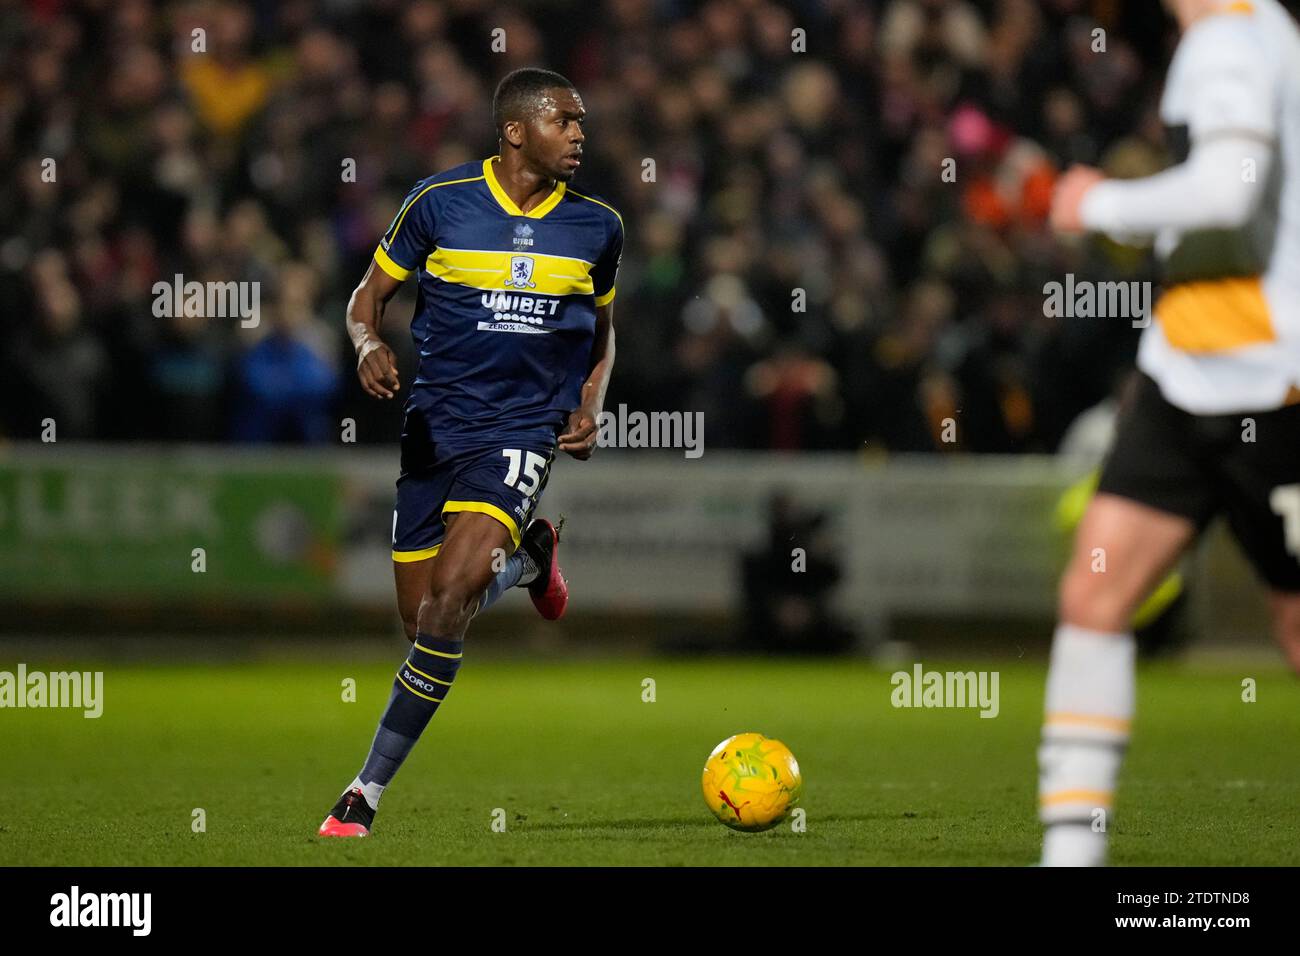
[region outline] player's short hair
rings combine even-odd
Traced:
[[[497,86],[493,99],[493,122],[500,138],[506,121],[528,118],[538,108],[541,95],[548,90],[556,88],[576,90],[573,84],[562,75],[554,71],[538,68],[527,67],[514,70],[505,76]]]

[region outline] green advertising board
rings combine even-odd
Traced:
[[[0,453],[0,598],[11,600],[77,597],[134,599],[212,596],[283,600],[327,594],[333,585],[340,547],[341,507],[340,478],[325,464],[317,470],[301,460],[278,468],[237,456],[104,451],[67,453],[30,446]]]

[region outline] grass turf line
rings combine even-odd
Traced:
[[[470,657],[446,703],[385,798],[371,839],[321,842],[313,831],[360,764],[391,685],[392,667],[280,662],[221,666],[105,666],[104,715],[95,721],[68,710],[0,710],[0,755],[24,794],[0,818],[0,865],[436,865],[566,864],[633,865],[1023,865],[1034,861],[1040,837],[1033,810],[1044,670],[1035,665],[925,663],[927,670],[998,668],[1002,712],[982,720],[976,710],[894,709],[888,671],[855,662],[649,659],[595,662],[475,661]],[[1140,672],[1138,717],[1111,830],[1113,863],[1151,865],[1300,864],[1300,819],[1292,812],[1300,780],[1293,744],[1300,685],[1282,667],[1203,670],[1164,666]],[[743,730],[757,730],[787,742],[804,769],[807,832],[732,833],[712,819],[700,795],[700,770],[715,743]],[[1241,679],[1258,680],[1258,703],[1241,702]],[[357,703],[342,701],[342,681],[357,680]],[[642,679],[656,680],[656,703],[642,702]],[[193,809],[206,811],[206,833],[191,832]],[[496,808],[505,810],[506,833],[491,831]],[[28,670],[65,668],[28,659]]]

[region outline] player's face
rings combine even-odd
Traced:
[[[572,179],[580,165],[584,139],[582,127],[585,110],[576,91],[560,88],[554,88],[546,92],[528,127],[525,148],[530,163],[537,172],[554,179],[567,182]]]

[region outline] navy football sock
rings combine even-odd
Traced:
[[[415,643],[396,676],[388,705],[382,717],[366,761],[359,775],[350,786],[361,788],[371,808],[377,807],[381,795],[407,757],[449,690],[459,668],[463,652],[463,640],[448,640],[417,632]]]
[[[536,565],[521,546],[508,560],[504,568],[492,580],[480,598],[475,614],[483,612],[499,599],[501,595],[514,586],[530,582],[538,573]]]

